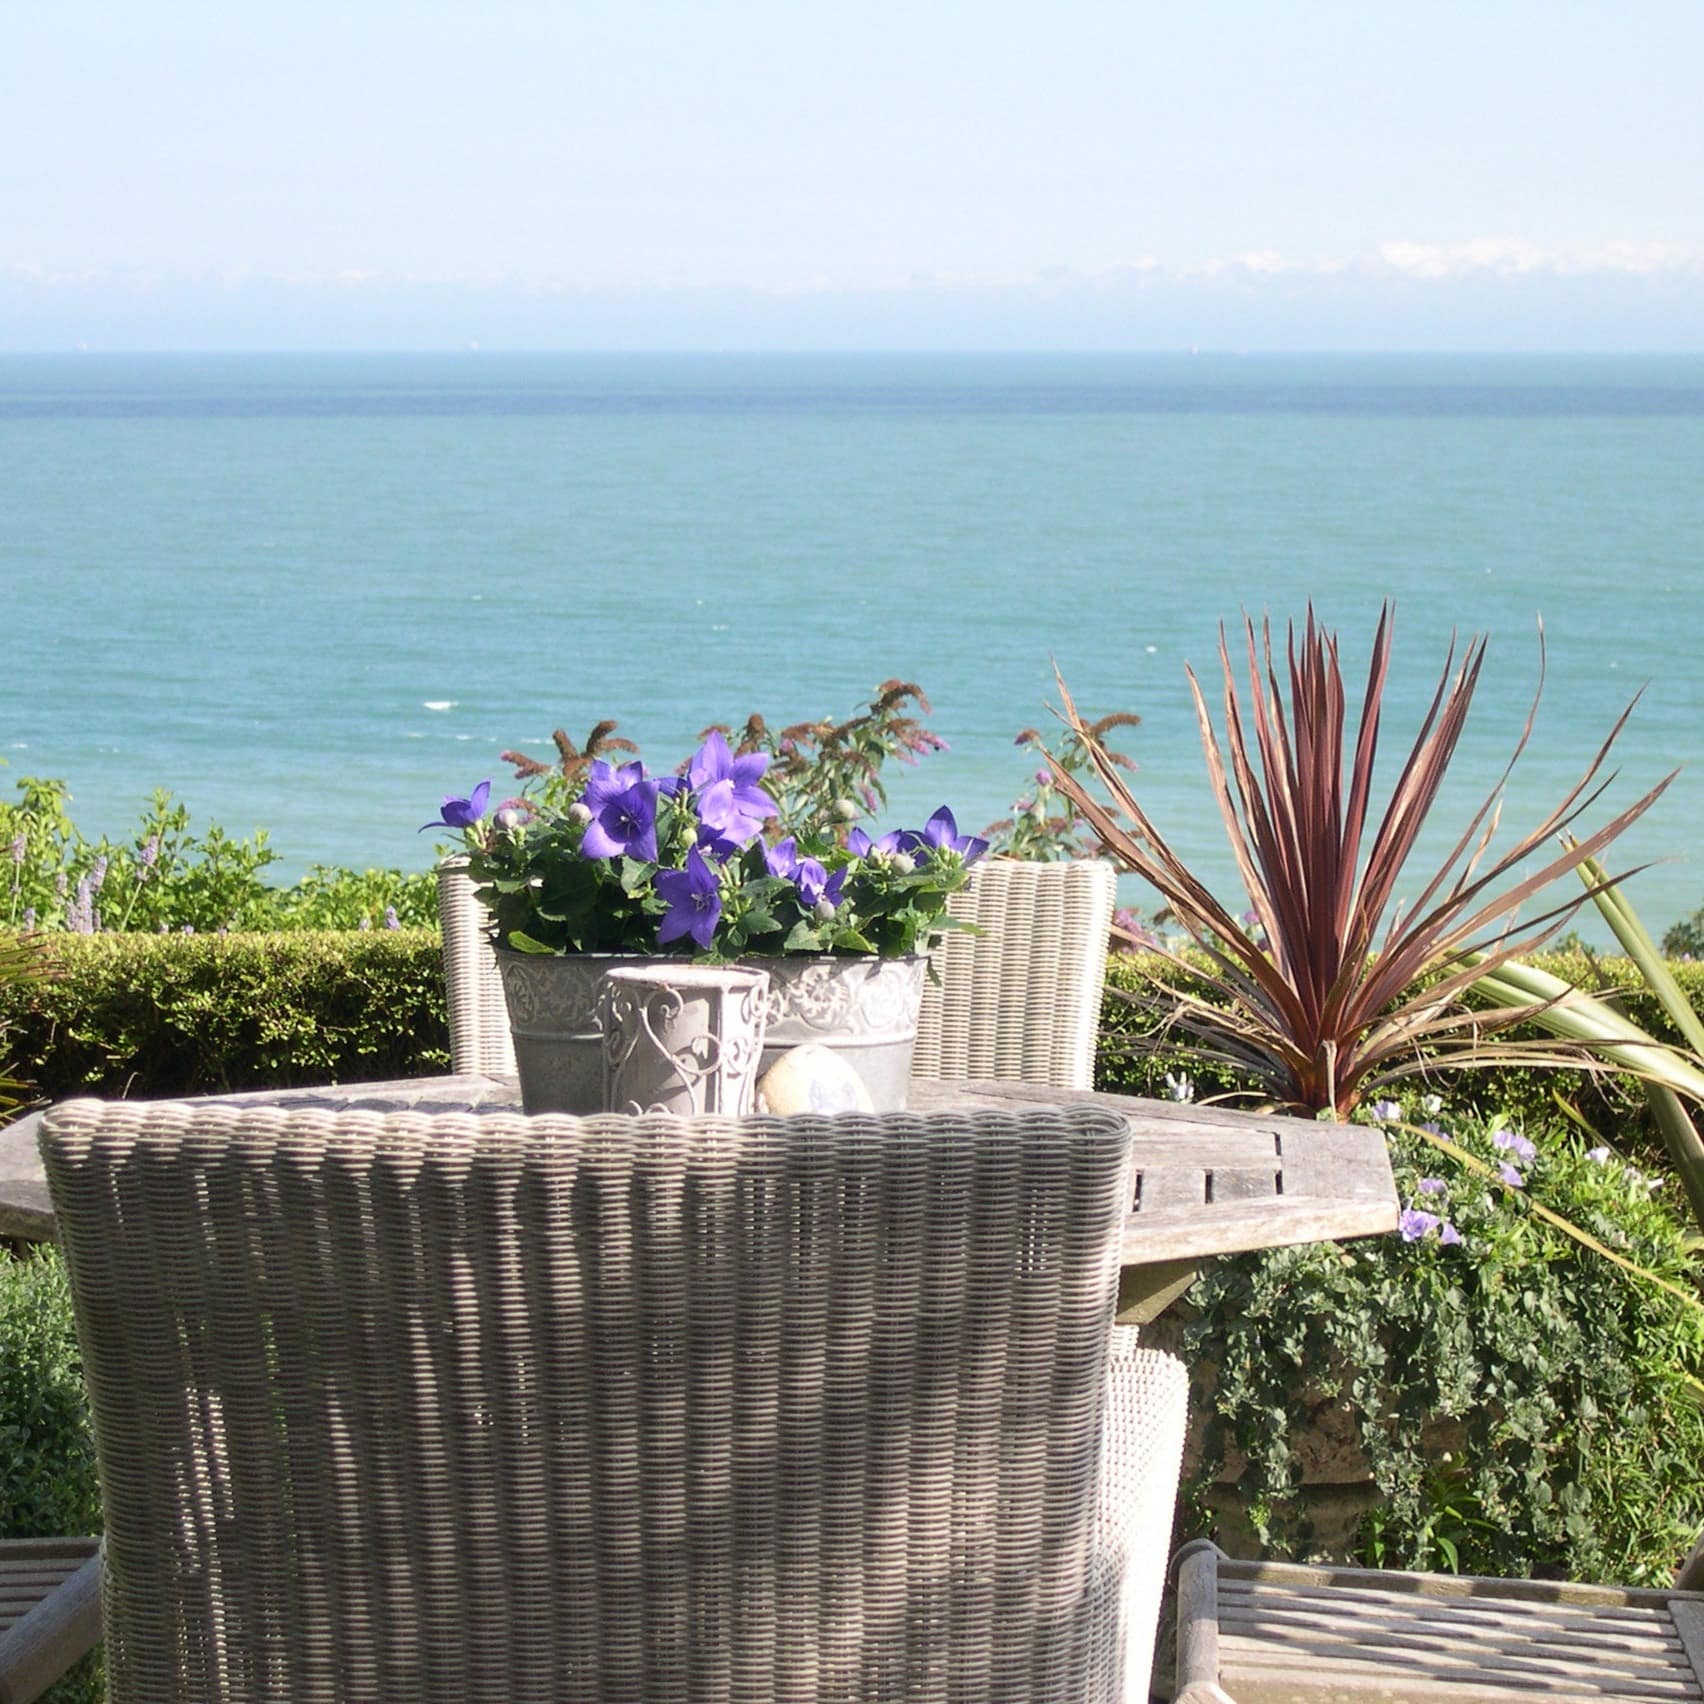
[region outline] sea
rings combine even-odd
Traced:
[[[1338,635],[1353,710],[1381,607],[1395,611],[1378,785],[1387,793],[1450,656],[1481,633],[1490,641],[1468,728],[1403,893],[1417,892],[1485,795],[1502,786],[1500,846],[1546,819],[1633,702],[1586,829],[1681,772],[1610,857],[1654,931],[1703,904],[1704,359],[1660,356],[862,355],[526,355],[468,351],[462,355],[0,356],[0,605],[7,633],[0,694],[0,797],[26,775],[63,778],[84,833],[128,837],[156,787],[236,836],[266,829],[287,881],[313,863],[426,868],[437,840],[419,826],[482,779],[512,791],[505,749],[550,757],[552,733],[614,718],[657,770],[673,769],[709,723],[845,717],[892,677],[919,685],[948,749],[891,775],[887,824],[916,823],[944,801],[974,830],[1031,794],[1036,757],[1016,736],[1056,730],[1057,674],[1086,713],[1140,716],[1122,735],[1139,801],[1159,828],[1234,906],[1238,880],[1206,774],[1186,669],[1218,705],[1220,633],[1241,656],[1244,620],[1271,621],[1277,642],[1311,610]],[[1538,697],[1522,761],[1501,779]]]

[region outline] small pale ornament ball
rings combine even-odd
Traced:
[[[790,1050],[775,1063],[757,1084],[755,1103],[757,1112],[781,1115],[804,1113],[827,1114],[850,1112],[874,1112],[869,1090],[855,1070],[830,1048],[810,1042]]]

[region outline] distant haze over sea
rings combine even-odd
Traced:
[[[1635,690],[1647,687],[1618,748],[1621,777],[1589,825],[1697,753],[1704,708],[1698,668],[1704,564],[1704,357],[674,356],[0,356],[0,578],[11,635],[0,696],[0,790],[29,774],[66,778],[85,833],[128,834],[151,788],[170,787],[202,826],[270,830],[286,880],[313,861],[425,867],[438,798],[489,776],[505,791],[504,747],[550,755],[550,732],[615,717],[658,769],[673,768],[707,722],[845,715],[892,675],[922,684],[952,750],[893,776],[896,821],[949,801],[969,828],[1005,814],[1036,766],[1012,737],[1051,724],[1052,658],[1089,714],[1130,709],[1144,719],[1126,740],[1148,812],[1236,903],[1235,877],[1205,780],[1183,664],[1216,696],[1218,627],[1248,612],[1299,621],[1309,600],[1342,635],[1354,704],[1379,603],[1395,601],[1398,645],[1379,775],[1387,792],[1455,633],[1492,635],[1474,714],[1427,850],[1440,857],[1515,745],[1535,687],[1542,614],[1549,675],[1531,747],[1509,788],[1504,828],[1527,828],[1568,789]],[[1630,890],[1654,930],[1704,903],[1704,776],[1691,767],[1623,843],[1613,866],[1658,860]]]

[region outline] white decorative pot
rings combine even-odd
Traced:
[[[922,955],[893,958],[801,954],[742,959],[740,966],[769,974],[766,1038],[757,1074],[761,1077],[786,1051],[805,1042],[817,1042],[839,1053],[866,1083],[876,1112],[904,1109],[927,959]],[[603,1067],[598,1010],[598,986],[606,973],[621,966],[669,970],[689,963],[681,957],[585,954],[555,955],[525,954],[499,948],[496,955],[504,989],[525,1111],[587,1114],[602,1109]]]
[[[768,975],[740,967],[683,965],[612,969],[601,979],[598,1010],[603,1052],[603,1107],[626,1115],[661,1112],[682,1116],[713,1114],[743,1115],[752,1112],[765,1027]]]

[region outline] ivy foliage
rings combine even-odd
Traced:
[[[1704,1312],[1605,1261],[1526,1211],[1526,1191],[1645,1269],[1696,1293],[1700,1269],[1675,1209],[1673,1180],[1654,1179],[1578,1135],[1527,1138],[1504,1120],[1459,1121],[1448,1133],[1471,1154],[1520,1176],[1519,1189],[1498,1186],[1411,1134],[1393,1130],[1388,1138],[1402,1202],[1413,1213],[1406,1234],[1274,1251],[1219,1262],[1192,1291],[1185,1358],[1213,1372],[1197,1394],[1209,1407],[1204,1459],[1190,1489],[1207,1524],[1205,1492],[1233,1449],[1247,1460],[1237,1487],[1262,1542],[1280,1552],[1307,1554],[1311,1543],[1294,1444],[1321,1401],[1346,1408],[1380,1496],[1360,1528],[1361,1559],[1373,1565],[1650,1583],[1668,1580],[1704,1524],[1704,1416],[1694,1379],[1704,1367]]]

